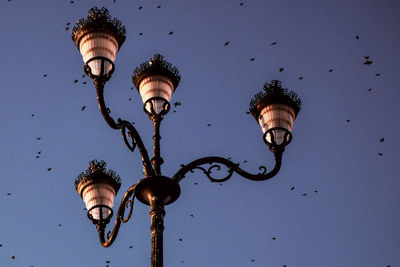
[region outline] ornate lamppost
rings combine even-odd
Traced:
[[[281,87],[281,82],[275,80],[264,85],[263,91],[258,93],[250,102],[250,111],[263,130],[263,139],[275,156],[275,166],[269,173],[264,166],[259,167],[259,173],[252,174],[240,168],[239,164],[218,156],[200,158],[182,166],[171,178],[161,175],[161,167],[163,160],[160,154],[160,123],[169,110],[171,97],[179,83],[180,77],[179,71],[164,59],[162,55],[157,54],[134,70],[132,80],[142,97],[144,111],[152,122],[154,126],[153,144],[153,156],[151,160],[140,136],[135,128],[130,122],[118,118],[117,122],[111,117],[104,101],[103,93],[105,84],[110,78],[115,68],[114,63],[116,54],[124,42],[126,31],[119,20],[111,18],[107,9],[90,8],[88,18],[79,20],[72,30],[72,39],[82,54],[85,73],[94,80],[99,108],[105,120],[111,128],[121,131],[124,143],[132,153],[137,146],[142,159],[144,178],[129,188],[122,199],[117,212],[113,230],[105,234],[106,227],[113,215],[112,209],[114,200],[121,183],[119,176],[109,169],[107,172],[105,162],[91,161],[87,171],[79,175],[75,182],[76,189],[86,204],[89,219],[96,225],[101,245],[107,247],[111,245],[117,236],[121,223],[126,223],[131,217],[135,198],[150,207],[152,242],[152,248],[151,267],[163,267],[163,224],[165,212],[164,207],[178,199],[180,192],[179,184],[186,174],[196,169],[201,169],[211,182],[222,182],[230,179],[234,172],[247,179],[257,181],[266,180],[276,175],[280,170],[283,152],[285,148],[291,141],[292,137],[291,133],[293,124],[301,106],[301,101],[296,94]],[[211,177],[211,171],[215,169],[219,170],[221,165],[228,167],[228,174],[222,178]],[[203,167],[207,163],[210,167]],[[128,208],[128,215],[124,214]]]

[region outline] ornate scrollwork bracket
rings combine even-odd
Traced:
[[[108,231],[105,236],[105,232],[106,226],[110,220],[112,216],[112,209],[110,215],[106,219],[102,220],[93,220],[88,211],[88,216],[96,226],[97,230],[98,230],[100,242],[103,247],[108,247],[112,245],[118,234],[121,223],[125,223],[128,222],[132,214],[135,196],[135,190],[136,184],[127,190],[123,198],[119,207],[113,229],[112,231]],[[125,209],[129,209],[127,217],[125,217]]]

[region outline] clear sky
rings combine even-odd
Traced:
[[[95,90],[91,80],[83,75],[82,57],[71,39],[71,27],[66,31],[67,24],[86,16],[92,6],[105,7],[127,27],[127,38],[116,57],[116,71],[105,89],[105,98],[113,116],[134,122],[148,149],[152,150],[152,124],[142,110],[142,102],[131,81],[132,70],[155,53],[160,53],[181,71],[182,80],[171,100],[183,103],[165,117],[161,129],[161,152],[165,162],[162,169],[164,175],[171,176],[184,164],[201,157],[215,155],[229,157],[247,171],[257,172],[260,164],[272,168],[274,157],[263,142],[261,129],[252,116],[246,114],[250,100],[266,83],[278,78],[286,88],[296,91],[304,102],[294,126],[293,140],[284,153],[282,169],[276,177],[264,182],[248,181],[237,175],[221,185],[212,183],[199,171],[188,175],[181,183],[181,198],[166,208],[164,242],[164,266],[225,267],[269,266],[320,267],[371,267],[400,266],[400,183],[399,94],[400,74],[400,3],[396,0],[340,0],[336,1],[316,0],[253,0],[187,1],[74,0],[53,1],[0,0],[0,148],[0,266],[70,267],[105,266],[108,259],[111,266],[150,266],[150,220],[148,207],[136,201],[132,220],[122,226],[116,242],[108,249],[100,247],[95,226],[87,219],[83,202],[74,189],[74,178],[86,169],[91,159],[105,160],[122,178],[122,186],[116,198],[117,205],[126,189],[143,177],[138,151],[132,153],[124,146],[120,133],[109,128],[103,120],[97,107]],[[365,66],[365,55],[374,63]]]

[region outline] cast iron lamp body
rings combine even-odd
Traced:
[[[276,175],[280,169],[285,146],[290,143],[292,136],[290,131],[294,120],[300,109],[301,102],[297,95],[282,88],[279,81],[273,81],[265,84],[264,91],[257,94],[250,104],[250,111],[263,128],[264,134],[263,139],[275,156],[275,166],[269,173],[263,165],[259,167],[259,173],[253,174],[241,169],[238,164],[226,158],[214,156],[200,158],[182,166],[171,178],[162,175],[161,168],[163,161],[160,152],[160,126],[161,122],[170,109],[170,98],[173,92],[179,84],[180,78],[179,71],[169,63],[164,60],[163,56],[157,54],[148,62],[142,64],[134,70],[132,80],[142,97],[144,102],[143,109],[153,123],[154,128],[153,143],[153,155],[151,159],[136,128],[128,121],[120,118],[116,121],[112,118],[104,100],[104,87],[114,71],[114,65],[115,55],[125,40],[125,29],[119,21],[110,17],[107,9],[92,8],[87,19],[81,19],[72,30],[72,39],[82,54],[85,62],[84,69],[86,74],[94,80],[99,108],[104,119],[111,128],[121,131],[123,140],[128,149],[133,152],[136,147],[140,153],[143,167],[144,178],[129,188],[125,193],[122,199],[117,212],[113,230],[105,234],[106,228],[113,214],[110,204],[105,204],[101,202],[105,198],[101,192],[106,192],[111,200],[107,203],[112,203],[120,184],[120,179],[111,171],[106,171],[104,162],[92,161],[88,170],[80,175],[75,182],[76,189],[85,201],[87,206],[91,199],[88,216],[97,228],[101,245],[107,247],[111,245],[117,236],[121,223],[127,223],[131,216],[135,198],[150,207],[152,242],[151,267],[163,267],[163,238],[165,206],[177,200],[180,194],[180,182],[188,172],[192,172],[197,169],[201,170],[211,182],[223,182],[231,178],[234,172],[247,179],[257,181],[267,180]],[[167,92],[157,89],[143,93],[143,82],[154,79],[158,79],[156,84],[163,83],[171,90]],[[212,170],[220,170],[222,164],[228,168],[228,174],[221,178],[216,178],[211,175]],[[92,51],[89,46],[96,46],[96,41],[99,49]],[[125,218],[126,208],[129,212]],[[150,96],[145,94],[151,92]]]

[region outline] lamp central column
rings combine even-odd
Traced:
[[[153,116],[152,121],[153,121],[154,129],[154,134],[153,138],[154,142],[153,151],[153,157],[151,160],[156,175],[161,175],[161,164],[163,164],[163,160],[160,155],[160,138],[161,140],[160,131],[160,124],[162,120],[162,116],[158,115],[157,116]]]
[[[151,267],[163,267],[163,241],[164,219],[165,212],[164,207],[164,203],[156,197],[153,196],[150,201],[151,230],[152,234],[152,240],[151,263]]]

